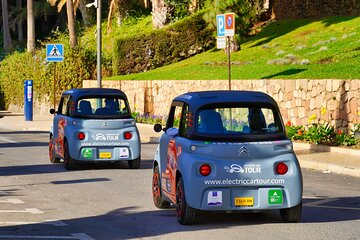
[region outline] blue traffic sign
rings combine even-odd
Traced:
[[[64,57],[64,51],[63,44],[47,44],[46,47],[46,60],[50,62],[59,62],[63,61]]]
[[[218,14],[216,18],[217,28],[217,36],[220,37],[224,37],[225,35],[225,15],[223,14],[219,15]]]

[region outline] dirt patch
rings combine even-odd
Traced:
[[[319,59],[321,60],[317,61],[317,64],[330,64],[334,62],[335,61],[331,58],[333,57],[327,57],[329,58]]]

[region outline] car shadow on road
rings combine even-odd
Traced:
[[[21,175],[40,174],[57,173],[66,171],[63,166],[62,164],[34,164],[32,165],[28,165],[8,166],[1,166],[0,169],[0,176],[14,176]]]
[[[174,207],[167,209],[159,209],[143,211],[141,206],[127,206],[129,207],[119,208],[106,214],[102,215],[73,219],[61,220],[71,227],[72,231],[83,232],[87,235],[95,239],[130,239],[152,237],[160,237],[164,235],[182,232],[191,232],[195,235],[197,231],[201,231],[231,228],[235,226],[249,226],[266,224],[290,224],[288,223],[283,223],[278,210],[259,212],[228,213],[212,212],[201,213],[196,223],[192,225],[181,225],[177,222]],[[300,223],[295,223],[294,227],[306,229],[306,224],[351,221],[360,219],[360,207],[359,205],[360,197],[346,197],[342,198],[332,198],[322,199],[316,198],[304,199],[303,215]],[[29,224],[25,226],[21,225],[16,226],[0,227],[0,235],[5,234],[16,227],[18,233],[39,231],[44,225]],[[59,227],[54,227],[52,232],[58,231]],[[65,229],[61,228],[62,236]],[[45,227],[49,230],[49,226]]]
[[[349,197],[327,198],[316,198],[304,199],[303,206],[302,217],[301,222],[306,223],[332,222],[354,220],[360,220],[360,196],[355,196],[353,197]]]
[[[41,174],[58,173],[68,171],[70,171],[65,169],[63,163],[62,162],[54,164],[37,164],[29,165],[7,166],[0,166],[0,176],[15,176],[20,175]],[[84,163],[78,164],[78,169],[74,171],[96,170],[113,169],[129,169],[127,161],[123,161],[116,164],[112,163]],[[153,160],[149,159],[142,159],[140,169],[151,169],[152,167]],[[135,171],[138,169],[131,169]]]

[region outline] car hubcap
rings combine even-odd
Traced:
[[[160,196],[159,181],[158,183],[159,179],[159,175],[158,173],[154,173],[153,178],[153,197],[156,201]]]
[[[53,155],[53,150],[52,141],[50,141],[49,144],[49,156],[51,160]]]
[[[176,211],[177,209],[177,214],[180,218],[183,214],[183,207],[184,209],[183,203],[184,205],[183,198],[183,191],[181,187],[178,189],[177,198],[177,204]]]

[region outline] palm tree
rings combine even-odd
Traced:
[[[75,48],[77,45],[76,25],[74,10],[74,6],[72,1],[71,0],[67,0],[69,1],[66,1],[67,10],[68,24],[69,33],[70,43],[71,48]]]
[[[92,17],[94,13],[93,8],[90,8],[86,7],[86,4],[93,1],[94,0],[79,0],[78,8],[81,13],[82,19],[85,26],[89,26],[91,25]]]
[[[3,28],[3,32],[4,36],[3,37],[4,44],[3,46],[6,53],[10,52],[12,48],[12,42],[10,33],[9,22],[8,9],[7,0],[1,0],[2,10],[2,16]]]
[[[78,6],[79,2],[79,0],[48,0],[51,6],[55,6],[57,2],[58,13],[59,12],[60,12],[63,6],[66,4],[67,11],[68,25],[69,34],[70,42],[70,47],[74,49],[77,45],[76,27],[75,16],[76,10]]]
[[[22,22],[23,24],[23,14],[20,14],[19,17],[16,22],[18,33],[18,38],[19,42],[22,42],[24,40],[23,27]],[[18,12],[22,12],[23,10],[22,4],[22,0],[16,0],[16,9]]]
[[[34,11],[33,0],[27,0],[27,51],[29,52],[33,52],[35,49],[35,20]]]
[[[122,17],[120,11],[120,6],[123,1],[124,0],[111,0],[109,7],[108,19],[108,23],[107,30],[109,34],[112,30],[112,26],[111,28],[112,22],[112,17],[115,13],[117,18],[117,22],[118,26],[120,26],[122,21]]]
[[[152,0],[152,17],[153,25],[155,29],[162,28],[167,22],[169,18],[170,12],[170,7],[168,3],[164,0]]]

